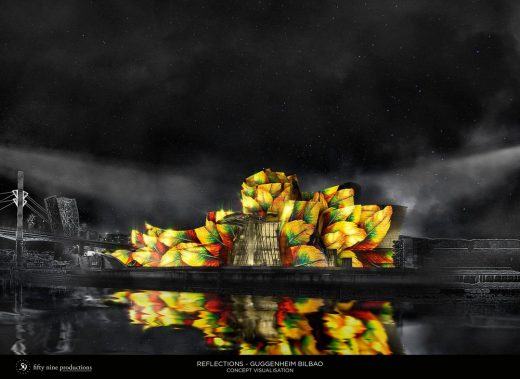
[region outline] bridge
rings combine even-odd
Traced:
[[[7,195],[0,200],[0,206],[7,203],[8,204],[1,207],[0,211],[6,209],[10,206],[15,205],[17,209],[17,227],[13,228],[0,226],[0,238],[16,241],[16,263],[19,268],[21,264],[24,247],[24,242],[47,242],[60,243],[66,245],[77,245],[81,254],[84,250],[85,246],[105,248],[108,249],[128,249],[132,246],[127,243],[122,243],[109,241],[85,239],[71,233],[50,233],[31,229],[27,230],[24,229],[24,216],[23,211],[24,207],[29,208],[33,213],[31,218],[38,217],[45,223],[51,224],[52,220],[46,209],[29,196],[28,192],[24,191],[24,173],[18,170],[18,189],[6,192],[0,193],[0,195]],[[77,218],[77,207],[76,209],[76,220]],[[64,216],[70,217],[69,214]]]
[[[77,245],[81,247],[87,246],[98,247],[109,249],[119,249],[124,248],[129,249],[132,245],[108,241],[96,240],[90,240],[77,237],[57,235],[48,233],[29,231],[24,231],[24,242],[50,242]],[[0,227],[0,238],[16,241],[16,228]]]

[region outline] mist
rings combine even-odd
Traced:
[[[27,191],[41,198],[53,194],[77,198],[81,217],[100,227],[127,231],[134,227],[141,227],[145,220],[162,227],[186,228],[202,225],[206,211],[222,208],[240,210],[239,195],[241,180],[255,171],[241,173],[234,169],[232,163],[206,159],[195,161],[186,170],[131,166],[122,162],[101,160],[89,155],[45,150],[33,150],[2,146],[0,150],[0,175],[6,180],[16,180],[14,167],[25,171]],[[419,159],[411,165],[380,172],[351,172],[343,175],[340,171],[326,174],[298,172],[303,191],[317,190],[349,180],[362,184],[362,192],[356,201],[366,204],[395,204],[408,206],[408,214],[401,234],[436,237],[471,237],[486,236],[486,230],[496,233],[496,228],[488,227],[497,223],[497,212],[502,212],[501,221],[507,220],[507,211],[515,218],[519,214],[511,204],[507,205],[507,182],[520,172],[520,145],[449,157],[445,159]],[[454,217],[462,211],[471,214],[475,207],[481,210],[477,219],[454,226]],[[503,223],[500,230],[503,236],[515,237],[515,223]],[[225,179],[220,173],[225,164],[231,164],[229,170],[236,173]]]
[[[80,218],[95,220],[98,227],[117,229],[128,232],[131,227],[141,227],[144,221],[159,224],[164,227],[187,227],[202,224],[207,211],[222,207],[228,208],[238,202],[238,198],[226,188],[224,181],[214,174],[213,164],[204,160],[194,163],[183,170],[176,169],[170,172],[165,168],[140,168],[119,162],[103,160],[87,155],[44,150],[32,150],[0,146],[0,175],[5,179],[11,179],[15,188],[16,170],[24,170],[26,190],[41,203],[44,197],[54,195],[76,197],[79,205]],[[229,194],[219,199],[214,194]]]
[[[440,160],[436,157],[430,159],[422,158],[410,165],[389,170],[368,173],[358,172],[345,177],[344,181],[350,180],[358,182],[362,187],[362,192],[357,201],[367,204],[394,204],[408,207],[406,220],[402,230],[402,234],[431,237],[464,237],[471,238],[499,236],[517,238],[518,234],[516,227],[520,221],[518,205],[512,200],[513,190],[508,187],[520,173],[520,145],[498,148],[488,151],[468,153]],[[314,190],[333,185],[327,176],[313,174],[306,180]],[[455,223],[455,217],[461,213],[468,212],[468,222]],[[341,173],[335,172],[330,176],[341,177]]]

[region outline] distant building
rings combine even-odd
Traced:
[[[68,236],[78,236],[80,227],[78,210],[76,200],[71,198],[51,196],[45,199],[45,204],[50,221],[51,227],[51,231],[55,234],[62,234]]]
[[[102,239],[100,234],[97,230],[89,229],[87,223],[83,223],[80,225],[78,237],[88,240],[100,240]]]
[[[473,239],[469,240],[461,239],[434,239],[405,236],[400,236],[398,242],[405,268],[459,268],[463,267],[468,268],[510,268],[514,270],[520,270],[520,239]]]
[[[49,217],[51,230],[55,234],[63,234],[63,228],[60,215],[58,204],[56,196],[46,197],[44,201],[46,207],[47,213]]]
[[[121,233],[106,233],[103,239],[103,241],[107,242],[111,242],[125,244],[130,244],[130,235]]]

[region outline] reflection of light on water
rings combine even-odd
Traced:
[[[26,331],[22,322],[21,321],[16,324],[15,328],[16,332],[16,340],[11,349],[12,352],[17,355],[26,355],[27,353],[26,351],[25,340],[23,337],[24,332],[26,332]]]
[[[60,321],[58,340],[55,349],[51,350],[48,350],[44,353],[51,354],[60,354],[69,353],[73,351],[72,341],[73,335],[74,330],[72,325],[70,322],[66,322]]]
[[[390,302],[362,302],[354,301],[342,302],[312,298],[286,298],[239,296],[229,296],[225,298],[212,294],[160,291],[115,292],[111,297],[112,302],[127,305],[131,323],[143,326],[143,330],[156,327],[195,328],[203,332],[206,344],[218,350],[235,350],[244,355],[259,354],[279,355],[296,354],[310,355],[333,354],[392,354],[386,327],[393,327],[392,309]]]
[[[17,284],[15,289],[14,300],[14,309],[16,316],[16,322],[15,331],[16,340],[11,349],[12,352],[17,355],[26,355],[26,347],[25,343],[24,334],[26,331],[23,320],[23,289],[21,284]]]
[[[406,353],[410,352],[421,355],[424,354],[438,354],[442,352],[438,351],[433,351],[430,345],[427,340],[428,336],[431,332],[430,327],[422,322],[407,321],[407,324],[401,326],[400,331],[400,336]]]
[[[19,314],[15,316],[16,321],[15,328],[15,336],[16,340],[10,350],[17,355],[28,355],[27,346],[27,340],[26,336],[30,339],[31,335],[36,334],[30,320],[25,318],[30,317],[26,314]],[[43,353],[50,354],[58,354],[69,353],[73,351],[72,340],[74,331],[73,326],[70,322],[60,322],[60,326],[58,338],[58,341],[54,349],[46,349]],[[50,330],[46,330],[48,336]]]

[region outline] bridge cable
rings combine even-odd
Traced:
[[[39,204],[30,198],[28,198],[31,202],[33,205],[34,206],[44,214],[47,215],[47,210],[43,207],[39,205]]]
[[[31,208],[29,208],[35,215],[42,219],[43,222],[48,222],[47,219],[43,218],[41,214],[37,213],[37,211],[35,209]]]
[[[5,192],[1,192],[0,195],[8,194],[12,194],[12,191],[9,191]]]
[[[36,209],[29,204],[26,204],[26,205],[31,211],[45,222],[49,223],[50,221],[46,215],[41,213],[41,212]]]
[[[45,218],[40,212],[40,211],[37,210],[29,204],[26,204],[27,207],[38,216],[44,220],[44,221],[48,221],[46,216]]]
[[[41,213],[39,210],[34,208],[31,204],[27,203],[25,204],[27,205],[24,205],[32,211],[36,213],[37,213],[40,217]]]
[[[33,203],[43,214],[47,214],[47,210],[36,201],[30,196],[27,196],[27,199]]]
[[[14,197],[14,195],[10,195],[12,196],[8,196],[0,200],[0,204],[2,202],[12,201],[12,200]]]
[[[14,205],[14,203],[10,202],[12,203],[8,204],[5,206],[1,208],[0,207],[0,211],[1,211],[8,207],[12,205]]]

